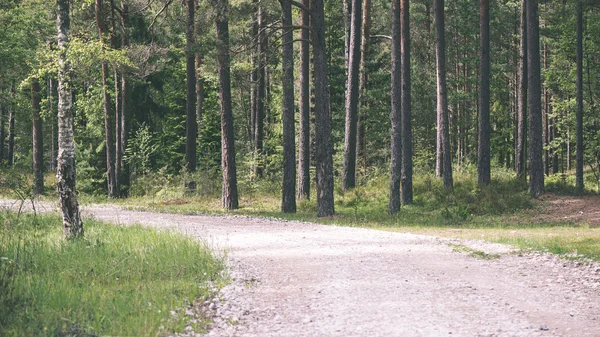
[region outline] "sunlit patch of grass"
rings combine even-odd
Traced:
[[[123,227],[103,224],[89,219],[85,221],[85,239],[66,241],[62,238],[61,220],[55,215],[23,215],[18,220],[14,214],[3,212],[0,216],[0,287],[0,336],[96,336],[105,335],[152,336],[181,331],[192,318],[185,316],[185,311],[195,300],[210,297],[213,286],[219,286],[223,281],[221,272],[223,268],[221,259],[213,257],[206,246],[180,234],[146,229],[139,226]],[[204,323],[201,317],[194,327],[201,330]]]

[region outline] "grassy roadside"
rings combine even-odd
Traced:
[[[65,241],[62,237],[61,221],[57,216],[24,214],[17,220],[14,213],[0,212],[0,335],[5,336],[155,336],[183,330],[192,318],[184,313],[196,299],[203,299],[211,294],[211,285],[219,286],[221,282],[222,261],[212,256],[204,245],[178,234],[147,229],[138,226],[120,227],[87,219],[85,239],[77,241]],[[199,312],[197,322],[191,325],[199,332],[205,323]]]

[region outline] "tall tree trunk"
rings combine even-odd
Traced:
[[[445,34],[444,9],[444,0],[435,0],[434,4],[436,35],[437,40],[436,47],[437,73],[437,105],[438,137],[439,141],[438,152],[436,160],[440,167],[440,174],[443,175],[445,189],[449,190],[453,188],[452,165],[452,158],[450,146],[449,126],[448,105],[446,75],[446,57]],[[436,163],[436,172],[438,166]]]
[[[489,50],[490,40],[489,11],[489,0],[480,0],[480,92],[479,124],[478,145],[478,181],[479,185],[488,185],[491,179],[490,172],[490,79],[490,61]]]
[[[413,203],[413,170],[412,147],[412,128],[411,95],[411,79],[410,56],[410,0],[401,0],[400,6],[401,14],[401,43],[402,59],[401,63],[402,73],[402,79],[401,108],[402,114],[401,119],[402,147],[401,180],[401,199],[403,204],[407,205]]]
[[[396,214],[401,208],[400,194],[402,142],[401,133],[401,74],[402,70],[401,65],[401,33],[400,10],[400,0],[392,0],[392,5],[391,9],[392,13],[392,37],[391,84],[391,159],[390,188],[388,208],[388,214]]]
[[[360,91],[360,98],[359,102],[360,106],[358,113],[358,126],[357,151],[358,161],[362,167],[363,172],[367,167],[367,144],[366,135],[367,113],[367,99],[366,94],[369,75],[366,69],[366,58],[369,51],[371,28],[371,0],[364,0],[363,5],[362,35],[361,48],[360,73],[360,81],[359,85]]]
[[[69,0],[57,0],[57,21],[59,57],[58,64],[58,138],[57,179],[57,189],[59,200],[59,206],[62,212],[64,236],[68,239],[82,237],[84,232],[77,200],[76,189],[75,150],[73,134],[72,100],[70,74],[71,70],[66,55],[69,44],[70,23]]]
[[[200,133],[198,125],[199,126],[202,120],[204,112],[204,78],[202,74],[201,68],[203,60],[203,56],[200,51],[196,51],[195,56],[196,78],[196,122],[198,134]],[[196,31],[196,36],[200,38],[204,33],[203,29],[206,24],[205,13],[197,13],[197,22],[195,27]]]
[[[0,102],[0,168],[3,164],[4,160],[4,155],[5,139],[6,135],[5,130],[5,122],[4,107],[3,107]]]
[[[584,188],[584,178],[583,174],[584,170],[584,157],[583,130],[583,28],[583,11],[582,0],[577,0],[577,20],[576,43],[576,53],[577,73],[576,77],[577,103],[576,128],[576,190],[582,192]]]
[[[10,104],[8,106],[8,131],[7,156],[8,166],[13,166],[14,162],[14,158],[15,136],[15,117],[14,110]],[[12,97],[12,88],[10,94]]]
[[[528,0],[526,8],[527,18],[527,51],[528,74],[529,132],[529,175],[530,179],[529,184],[529,193],[536,198],[544,193],[544,176],[542,156],[543,152],[542,143],[542,131],[541,88],[539,32],[538,0]]]
[[[115,121],[120,124],[120,146],[118,158],[120,162],[121,174],[119,178],[121,188],[119,192],[119,196],[126,197],[128,194],[128,189],[122,187],[129,186],[129,168],[124,164],[123,159],[124,154],[127,147],[127,118],[128,98],[129,94],[128,89],[128,81],[126,72],[122,71],[121,76],[120,85],[121,89],[120,92],[121,96],[120,113],[120,120]],[[121,1],[121,25],[123,29],[121,40],[121,44],[122,48],[127,48],[129,45],[129,33],[128,29],[129,21],[129,11],[128,7],[124,1]]]
[[[283,32],[282,33],[282,65],[283,117],[283,149],[284,153],[283,164],[282,205],[282,212],[287,213],[296,213],[296,173],[295,150],[295,129],[294,106],[294,83],[293,40],[293,29],[292,10],[290,2],[286,0],[281,0]]]
[[[121,76],[118,67],[113,67],[114,79],[115,107],[114,121],[115,131],[114,138],[115,136],[115,157],[114,166],[115,180],[114,185],[116,198],[121,196],[121,184],[123,156],[121,134],[121,123],[120,125],[121,115]],[[112,30],[110,34],[110,45],[112,49],[120,49],[119,40],[118,41],[117,31],[116,12],[115,0],[110,0],[111,18],[111,26]]]
[[[310,36],[309,29],[301,29],[300,56],[300,94],[299,109],[300,113],[298,167],[299,171],[298,178],[298,199],[309,199],[310,197],[310,99],[310,46],[309,42]],[[310,14],[307,10],[302,10],[301,25],[307,28],[310,24]],[[303,0],[303,4],[310,9],[310,0]]]
[[[49,169],[50,171],[54,172],[56,167],[56,158],[55,143],[56,137],[55,130],[56,116],[53,109],[53,102],[54,88],[53,81],[51,77],[49,77],[47,87],[48,107],[50,127],[51,132],[50,139],[50,147]]]
[[[360,0],[352,0],[352,13],[351,28],[350,45],[348,65],[345,103],[346,111],[344,154],[344,163],[342,181],[342,186],[345,191],[356,186],[356,153],[358,109],[359,89],[359,79],[361,52],[360,46],[361,38],[362,5]]]
[[[265,15],[263,5],[259,3],[258,10],[258,34],[257,39],[258,47],[257,64],[258,68],[257,73],[256,115],[255,134],[255,155],[256,153],[255,176],[258,178],[262,178],[264,169],[264,162],[263,153],[265,109],[266,81],[266,46]]]
[[[521,8],[520,31],[521,36],[520,40],[519,57],[518,86],[517,87],[518,92],[517,131],[517,143],[515,161],[516,174],[519,179],[525,178],[527,162],[526,157],[527,123],[527,86],[528,88],[527,79],[528,70],[527,67],[527,27],[526,4],[527,0],[521,0]]]
[[[331,116],[329,94],[329,88],[326,49],[324,7],[323,0],[313,0],[312,16],[313,44],[313,55],[315,102],[315,121],[316,127],[315,152],[317,191],[317,202],[318,216],[322,217],[326,216],[330,216],[334,214],[334,192],[333,161],[332,154],[333,150],[331,136]]]
[[[196,107],[196,81],[195,48],[195,15],[195,0],[186,0],[187,9],[186,16],[186,81],[187,85],[186,106],[186,161],[188,172],[195,172],[197,163],[196,158],[196,144],[197,130]]]
[[[346,77],[349,67],[350,44],[351,34],[351,30],[352,12],[353,10],[352,5],[354,0],[344,0],[344,16],[345,38],[345,48],[344,50],[345,54],[344,60],[345,58],[345,63]]]
[[[222,172],[223,176],[222,191],[222,203],[224,208],[228,210],[233,210],[239,207],[236,171],[233,115],[231,97],[230,63],[229,40],[229,28],[228,24],[229,6],[228,0],[212,0],[217,12],[216,23],[216,29],[218,48],[218,52],[217,61],[218,65],[219,87],[221,106],[221,114]]]
[[[32,133],[33,155],[33,165],[34,194],[38,195],[43,193],[44,185],[43,166],[43,135],[42,120],[40,115],[41,111],[40,103],[41,101],[40,90],[40,85],[37,78],[32,78],[31,83],[32,120]]]
[[[256,41],[256,47],[252,49],[251,58],[252,66],[251,79],[250,77],[251,84],[250,91],[251,95],[250,102],[250,140],[254,151],[256,147],[256,133],[257,110],[258,102],[258,80],[259,62],[258,45],[259,37],[258,14],[259,0],[253,0],[253,6],[255,7],[255,11],[252,17],[252,26],[251,35]],[[256,165],[255,161],[252,165]]]
[[[112,198],[118,197],[117,196],[114,163],[114,151],[113,134],[111,112],[111,100],[107,85],[109,75],[108,66],[108,62],[102,60],[102,84],[104,108],[105,130],[106,154],[106,162],[108,197]],[[102,6],[102,0],[95,0],[95,7],[96,21],[100,40],[103,41],[105,37],[106,29],[103,19]]]

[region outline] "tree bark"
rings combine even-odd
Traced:
[[[480,92],[479,101],[480,105],[479,112],[478,155],[478,183],[483,186],[489,184],[491,179],[490,170],[490,58],[489,54],[490,38],[489,11],[489,0],[480,0]]]
[[[69,0],[57,0],[57,23],[59,56],[58,65],[58,133],[57,184],[57,189],[59,200],[59,206],[62,212],[64,236],[68,239],[82,237],[84,233],[77,200],[76,189],[75,150],[73,135],[72,96],[71,92],[70,67],[66,55],[69,43],[70,24],[69,5]]]
[[[107,85],[107,81],[109,76],[108,65],[108,61],[102,61],[102,85],[103,91],[104,113],[105,126],[106,160],[107,184],[108,194],[109,198],[113,198],[117,197],[114,163],[115,158],[114,151],[113,134],[111,112],[111,100]],[[100,40],[103,41],[106,28],[103,21],[102,6],[102,0],[95,0],[95,7],[96,21]]]
[[[262,179],[264,168],[263,148],[264,134],[265,106],[266,84],[266,38],[265,25],[264,8],[259,3],[258,8],[258,33],[257,40],[258,44],[257,67],[258,65],[257,74],[256,114],[255,135],[255,153],[256,157],[255,170],[255,176]]]
[[[392,34],[391,87],[391,159],[390,186],[390,190],[388,208],[388,214],[396,214],[401,208],[400,192],[402,142],[401,133],[401,73],[401,35],[400,8],[400,0],[392,0],[392,5],[391,9],[392,13]]]
[[[326,54],[325,24],[323,0],[313,0],[312,16],[313,44],[314,89],[315,91],[315,122],[316,126],[315,153],[317,188],[317,208],[319,217],[330,216],[334,214],[334,192],[333,163],[332,154],[333,150],[331,136],[331,116],[329,94],[328,70]]]
[[[367,142],[366,137],[367,115],[367,107],[368,107],[366,94],[369,75],[366,68],[366,58],[369,51],[371,30],[371,0],[364,0],[363,5],[363,10],[361,51],[360,70],[359,97],[360,105],[358,113],[358,121],[357,156],[358,156],[357,165],[362,166],[362,170],[366,170],[367,166]]]
[[[218,54],[217,58],[221,109],[222,172],[223,176],[222,191],[222,203],[224,208],[228,210],[233,210],[239,207],[236,171],[233,115],[231,97],[230,63],[229,40],[229,24],[228,26],[229,5],[228,0],[212,0],[217,12],[216,19],[216,29],[218,49]]]
[[[3,164],[4,160],[4,155],[5,139],[6,135],[5,130],[5,121],[4,112],[4,108],[0,103],[0,168]]]
[[[120,155],[117,157],[120,162],[121,174],[119,178],[121,188],[119,192],[119,196],[126,197],[128,194],[128,190],[122,187],[129,186],[129,170],[123,161],[123,156],[127,147],[127,116],[129,91],[128,90],[129,86],[126,72],[121,72],[121,79],[120,84],[121,88],[120,92],[121,96],[120,113],[120,120],[115,121],[120,124]],[[121,1],[121,25],[123,29],[121,40],[121,44],[122,48],[127,48],[129,45],[129,33],[128,29],[129,21],[129,11],[128,7],[124,1]]]
[[[413,203],[413,170],[412,147],[412,123],[411,100],[411,79],[410,56],[410,0],[401,0],[400,6],[401,14],[401,45],[402,57],[401,66],[402,70],[401,117],[402,129],[401,127],[402,139],[401,188],[401,199],[403,204],[407,205]]]
[[[33,155],[33,159],[32,163],[33,169],[33,177],[34,187],[33,191],[35,195],[43,194],[44,185],[43,166],[43,135],[42,120],[40,115],[41,111],[40,103],[41,101],[39,80],[36,78],[32,78],[31,83],[32,120],[32,133]]]
[[[519,59],[518,82],[517,88],[518,92],[517,131],[517,143],[515,159],[515,166],[517,178],[521,179],[525,177],[527,164],[526,159],[527,121],[527,86],[527,75],[528,71],[527,66],[527,27],[526,4],[527,0],[521,0],[521,7],[520,32],[521,36],[520,40]]]
[[[187,9],[186,16],[186,84],[187,93],[186,98],[186,158],[187,170],[195,173],[197,164],[196,155],[197,122],[196,101],[196,73],[195,40],[195,0],[186,0]]]
[[[345,68],[346,72],[348,71],[350,48],[351,30],[352,12],[353,10],[352,5],[354,0],[344,0],[344,16],[345,38],[345,47],[344,52]]]
[[[528,118],[529,124],[529,175],[530,179],[529,184],[529,193],[536,198],[544,193],[544,182],[542,137],[541,82],[539,31],[538,0],[528,0],[526,8],[527,18],[527,40],[528,92],[529,114]]]
[[[292,8],[290,2],[286,0],[281,0],[283,32],[282,33],[282,80],[283,102],[283,149],[284,153],[283,164],[282,205],[282,212],[287,213],[296,213],[296,190],[295,133],[294,102],[294,74],[293,49]]]
[[[15,136],[15,117],[14,110],[10,104],[8,106],[8,127],[7,158],[8,166],[14,166],[14,158]],[[9,91],[9,94],[12,98],[14,90],[12,87]]]
[[[346,111],[345,132],[344,155],[344,163],[342,181],[342,186],[345,191],[356,186],[356,153],[358,110],[360,61],[361,57],[361,33],[362,5],[360,0],[352,0],[352,12],[349,57],[347,75],[345,103]]]
[[[299,130],[299,142],[298,165],[299,170],[298,179],[298,191],[297,195],[298,199],[310,199],[310,187],[311,183],[310,178],[310,46],[309,42],[310,36],[309,29],[301,29],[300,56],[300,94],[299,109],[300,113]],[[308,27],[310,24],[310,13],[302,9],[301,26]],[[310,9],[310,0],[303,0],[303,4]]]
[[[577,113],[576,118],[576,190],[581,193],[584,189],[584,157],[583,130],[583,28],[583,11],[582,0],[577,0],[577,18],[576,41],[576,78]]]
[[[445,34],[444,9],[444,0],[435,0],[434,4],[435,18],[436,36],[437,40],[436,47],[437,75],[437,113],[438,129],[437,136],[439,140],[438,151],[435,162],[439,163],[439,174],[443,175],[444,186],[447,191],[453,189],[452,164],[452,158],[450,146],[449,125],[447,89],[446,72],[446,57]],[[436,174],[438,168],[436,163]]]

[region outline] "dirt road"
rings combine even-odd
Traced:
[[[122,224],[139,223],[147,226],[172,229],[206,241],[218,250],[227,251],[233,282],[222,290],[217,300],[207,304],[215,313],[215,322],[208,336],[500,336],[600,336],[600,265],[569,261],[546,254],[518,254],[506,246],[473,242],[461,242],[424,236],[302,223],[240,217],[189,216],[131,211],[101,206],[85,207],[85,214],[104,220]],[[478,259],[468,253],[474,250],[488,253],[491,259]]]

